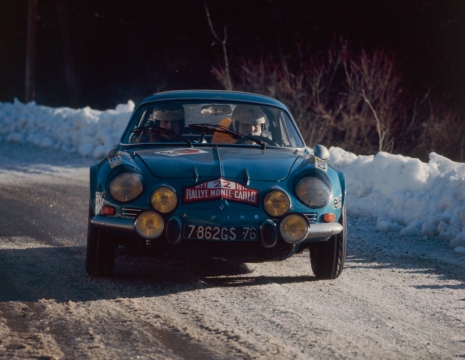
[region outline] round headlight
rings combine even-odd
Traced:
[[[266,195],[264,201],[264,209],[270,216],[274,217],[278,217],[282,216],[288,212],[290,208],[290,200],[288,195],[284,191],[278,190],[274,190]]]
[[[177,196],[174,190],[166,186],[162,186],[155,190],[152,194],[151,199],[151,203],[154,208],[160,212],[164,214],[172,212],[176,208],[177,204]]]
[[[140,175],[133,173],[126,172],[118,175],[111,182],[109,188],[110,195],[116,200],[120,202],[128,202],[134,199],[140,195],[143,191],[143,187]]]
[[[286,242],[293,244],[298,243],[304,240],[306,236],[308,229],[308,220],[301,215],[297,214],[293,214],[286,216],[283,220],[280,225],[280,231],[283,238]]]
[[[296,193],[299,199],[308,206],[315,208],[320,208],[325,206],[330,203],[332,190],[325,181],[317,177],[306,177],[299,181],[296,188]]]
[[[160,214],[154,211],[145,211],[140,214],[137,218],[135,222],[135,227],[138,234],[144,238],[149,239],[154,239],[160,236],[164,229],[164,223],[163,219]]]

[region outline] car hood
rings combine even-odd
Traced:
[[[269,149],[216,147],[212,148],[205,147],[199,148],[165,148],[137,150],[136,154],[154,176],[167,179],[192,178],[199,180],[217,178],[277,182],[286,178],[299,155],[283,149]]]

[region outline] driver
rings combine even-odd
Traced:
[[[261,136],[263,124],[265,124],[265,116],[260,107],[252,105],[248,105],[240,104],[233,110],[232,117],[235,125],[236,131],[242,134],[252,136]]]
[[[156,129],[166,129],[166,131],[151,131],[141,134],[137,142],[164,142],[176,140],[184,127],[185,119],[183,106],[179,103],[165,103],[163,104],[156,104],[153,109],[148,121],[147,125]]]
[[[170,131],[160,133],[161,137],[167,140],[175,139],[181,132],[181,131],[184,126],[185,117],[184,113],[184,109],[182,105],[178,103],[167,103],[154,107],[152,114],[152,118],[155,123],[155,126],[163,129],[170,130]]]

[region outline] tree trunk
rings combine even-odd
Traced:
[[[35,100],[36,93],[35,92],[35,80],[36,58],[36,28],[37,6],[37,0],[29,0],[28,3],[27,35],[26,56],[25,84],[25,99],[26,103],[30,102]]]
[[[78,107],[78,93],[76,80],[75,73],[74,60],[72,54],[71,44],[70,37],[70,30],[68,14],[68,9],[69,9],[67,0],[57,0],[57,7],[62,37],[64,59],[65,63],[65,69],[68,91],[70,106],[73,107]]]

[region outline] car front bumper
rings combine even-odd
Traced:
[[[115,234],[124,234],[128,235],[132,234],[137,235],[133,218],[122,218],[102,216],[98,215],[93,217],[91,220],[92,225],[106,229]],[[316,240],[317,241],[325,240],[330,237],[338,234],[343,231],[343,226],[336,222],[334,223],[310,223],[308,227],[306,236],[298,243],[306,241]],[[262,237],[268,236],[268,232],[264,233],[262,230]],[[274,223],[270,220],[267,220],[266,223]],[[259,227],[263,229],[265,227],[261,226]],[[276,231],[280,231],[277,228]]]

